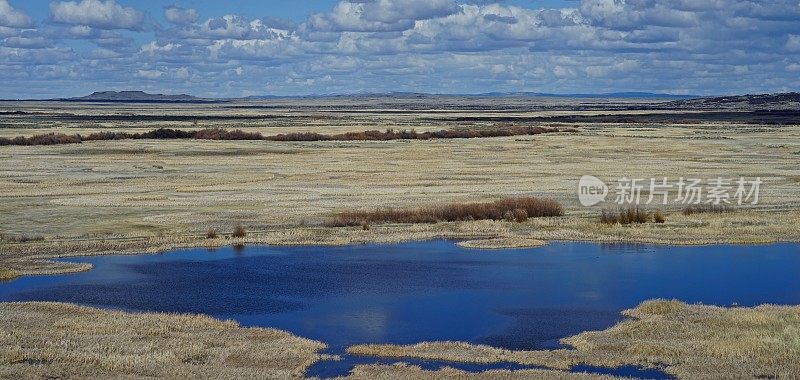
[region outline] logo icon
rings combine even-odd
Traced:
[[[580,178],[578,186],[578,195],[581,205],[588,207],[593,206],[605,201],[606,198],[609,192],[609,188],[603,181],[596,177],[589,175],[585,175]]]

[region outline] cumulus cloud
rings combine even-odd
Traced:
[[[187,25],[196,22],[199,18],[198,12],[194,9],[186,9],[175,6],[171,6],[164,9],[164,14],[167,20],[174,24],[179,25]]]
[[[51,4],[51,22],[37,31],[0,24],[0,79],[32,74],[35,66],[48,75],[78,75],[101,86],[104,81],[117,85],[133,76],[153,86],[161,85],[212,96],[236,96],[240,94],[330,92],[379,91],[475,92],[494,91],[593,92],[597,89],[625,91],[656,91],[700,94],[766,91],[800,85],[796,73],[800,71],[800,2],[793,0],[577,0],[562,9],[540,9],[537,2],[510,2],[483,0],[343,0],[296,23],[264,17],[223,12],[200,19],[197,10],[170,5],[162,8],[168,25],[154,28],[155,36],[144,33],[145,13],[109,0],[60,0]],[[97,45],[94,50],[71,53],[71,39],[87,40]],[[0,11],[9,3],[0,0]],[[88,64],[93,70],[79,69]]]
[[[7,0],[0,0],[0,26],[12,28],[27,28],[32,26],[33,24],[29,16],[25,12],[15,9],[9,4]]]
[[[126,7],[118,4],[113,0],[82,0],[79,2],[72,1],[62,2],[55,2],[50,4],[50,18],[57,23],[88,26],[93,28],[104,29],[118,29],[141,30],[143,26],[144,17],[144,13],[131,7]]]
[[[786,44],[786,48],[788,51],[795,52],[800,52],[800,35],[789,35]]]
[[[5,46],[14,48],[31,49],[41,49],[53,47],[53,41],[46,39],[42,37],[35,37],[15,36],[13,37],[9,37],[2,41],[2,44]]]
[[[451,0],[376,0],[367,2],[349,1],[341,1],[330,13],[320,13],[312,15],[304,25],[309,31],[334,32],[376,32],[401,31],[411,29],[417,20],[424,20],[447,16],[458,13],[462,8]]]

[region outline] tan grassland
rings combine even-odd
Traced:
[[[791,379],[800,377],[800,307],[764,305],[753,308],[727,308],[699,305],[690,305],[677,301],[656,300],[646,302],[635,308],[624,312],[630,319],[604,331],[582,333],[561,341],[573,348],[550,351],[512,351],[485,346],[454,342],[435,342],[404,346],[380,345],[359,345],[348,348],[350,354],[433,359],[461,362],[492,363],[503,361],[554,368],[567,369],[576,364],[587,364],[608,367],[631,365],[650,367],[665,367],[665,372],[683,379],[716,378],[721,379],[760,378]]]
[[[416,366],[400,363],[390,365],[357,365],[350,374],[343,379],[354,380],[436,380],[442,379],[455,380],[505,380],[509,379],[532,380],[600,380],[619,379],[618,377],[581,373],[571,373],[560,371],[537,369],[510,371],[504,370],[493,370],[476,373],[462,371],[457,369],[447,367],[436,371],[428,371]]]
[[[521,239],[667,243],[671,244],[756,243],[800,240],[800,203],[800,169],[796,152],[800,151],[800,126],[679,125],[582,125],[579,132],[515,138],[419,141],[353,142],[175,141],[171,140],[103,141],[73,145],[0,148],[0,233],[7,237],[42,237],[25,241],[0,239],[0,267],[28,274],[84,270],[89,267],[45,262],[46,258],[79,255],[154,252],[177,247],[230,244],[227,238],[204,239],[209,227],[227,235],[238,222],[248,229],[247,243],[292,244],[345,244],[439,238],[499,238],[509,242]],[[667,223],[636,226],[603,226],[595,221],[601,209],[579,207],[575,196],[577,179],[585,173],[608,179],[624,177],[762,177],[760,205],[727,214],[680,215],[679,209],[667,209]],[[324,221],[335,212],[490,200],[512,196],[555,197],[565,205],[566,217],[533,219],[525,223],[489,222],[464,222],[429,225],[381,225],[364,232],[359,228],[324,228]]]
[[[325,344],[293,336],[279,330],[256,328],[242,328],[234,321],[221,321],[202,316],[146,313],[138,314],[104,310],[59,303],[0,303],[0,378],[15,379],[116,378],[195,378],[240,379],[251,378],[288,379],[302,377],[306,368],[322,357],[317,353],[325,348]]]
[[[21,276],[89,270],[91,265],[56,262],[51,258],[86,255],[155,253],[175,248],[237,244],[328,245],[396,242],[440,238],[459,239],[462,246],[478,249],[531,246],[554,240],[672,244],[759,243],[800,240],[800,126],[700,122],[675,124],[566,124],[579,132],[504,138],[417,141],[290,142],[165,140],[101,141],[72,145],[0,148],[0,282]],[[54,303],[0,303],[0,377],[23,378],[116,377],[209,378],[297,378],[319,357],[324,345],[270,329],[247,329],[201,316],[122,313]],[[625,313],[633,318],[605,331],[584,333],[564,340],[571,350],[517,352],[460,343],[437,342],[405,347],[363,345],[350,348],[352,353],[490,363],[501,360],[545,366],[553,370],[496,371],[474,374],[451,369],[430,372],[408,365],[356,367],[350,377],[358,379],[607,378],[562,371],[573,364],[666,366],[667,372],[685,378],[800,377],[800,310],[796,307],[719,308],[655,300]],[[161,127],[191,129],[218,127],[273,134],[292,132],[336,133],[390,128],[426,131],[456,128],[531,125],[535,122],[453,121],[454,117],[488,116],[505,117],[622,113],[614,110],[525,110],[529,101],[517,101],[514,111],[460,109],[440,110],[418,101],[419,112],[394,113],[396,104],[379,104],[368,113],[340,98],[335,107],[296,108],[293,100],[277,102],[277,112],[257,101],[240,104],[148,105],[87,105],[75,103],[0,102],[0,137],[27,136],[48,132],[85,133],[109,130],[139,132]],[[577,180],[586,173],[608,180],[624,177],[762,178],[760,205],[740,207],[732,213],[682,215],[678,206],[665,207],[666,224],[602,225],[598,220],[601,209],[579,207],[576,195]],[[392,224],[336,228],[325,227],[325,221],[339,211],[421,207],[457,202],[478,202],[517,196],[555,197],[566,206],[564,217],[530,219],[526,222],[474,221],[406,225]],[[247,228],[246,238],[229,237],[238,223]],[[219,232],[216,238],[206,239],[209,229]],[[164,114],[179,121],[157,121]],[[247,116],[239,119],[213,118],[232,115]]]

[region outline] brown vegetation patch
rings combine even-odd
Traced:
[[[557,200],[531,197],[522,198],[506,198],[491,202],[477,203],[453,203],[437,206],[433,206],[410,209],[396,209],[388,208],[371,211],[346,211],[336,214],[327,224],[332,227],[355,226],[367,223],[434,223],[446,221],[485,220],[506,220],[524,222],[530,218],[564,216],[564,208]]]
[[[43,145],[73,144],[89,141],[153,139],[190,139],[213,140],[256,140],[279,141],[355,141],[374,140],[378,141],[399,140],[457,139],[472,138],[502,137],[524,135],[536,135],[546,133],[563,132],[576,132],[575,128],[560,129],[552,127],[531,126],[533,127],[516,127],[485,129],[472,129],[444,130],[429,132],[417,132],[413,130],[396,131],[390,128],[385,131],[372,130],[361,132],[350,132],[339,134],[323,134],[312,132],[304,132],[281,134],[273,136],[265,136],[258,132],[246,132],[239,129],[231,130],[220,128],[210,128],[194,131],[189,131],[167,128],[159,128],[145,133],[113,132],[98,132],[83,136],[79,134],[68,135],[61,133],[51,133],[26,137],[19,136],[12,138],[0,137],[0,146],[9,145],[20,145],[24,146]]]

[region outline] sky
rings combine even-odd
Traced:
[[[800,0],[394,0],[230,0],[144,0],[0,0],[0,98],[17,99],[79,96],[103,90],[135,90],[171,94],[185,93],[204,97],[409,92],[446,93],[527,92],[566,93],[602,93],[635,91],[703,95],[786,92],[800,90]]]

